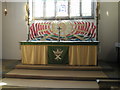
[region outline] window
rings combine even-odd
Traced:
[[[58,0],[56,3],[56,17],[64,17],[68,16],[68,0]]]
[[[95,13],[93,0],[29,0],[30,12],[30,17],[33,19],[72,19],[87,18],[94,18],[94,13]]]
[[[81,6],[81,10],[82,16],[92,16],[92,5],[90,4],[92,4],[91,1],[92,0],[82,0]],[[87,3],[86,4],[86,2],[87,2]]]
[[[33,4],[33,16],[36,18],[43,17],[44,15],[44,9],[43,11],[44,7],[44,2],[40,0],[35,0],[35,2]]]
[[[54,0],[46,0],[45,5],[46,5],[45,10],[45,17],[54,17],[55,15],[55,5]]]
[[[77,17],[75,16],[79,17],[80,15],[80,0],[77,0],[73,1],[75,0],[70,0],[70,17]]]

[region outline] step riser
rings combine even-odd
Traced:
[[[99,66],[60,66],[52,65],[54,66],[48,65],[44,66],[40,65],[16,65],[16,67],[14,68],[19,69],[24,69],[37,70],[63,70],[76,71],[97,71],[108,70],[112,70],[112,68],[108,67],[110,68],[103,68]]]
[[[102,71],[102,69],[68,69],[62,68],[64,69],[58,68],[29,68],[19,67],[21,68],[18,67],[14,69],[22,69],[35,70],[63,70],[76,71]]]
[[[20,86],[24,87],[23,86],[28,88],[28,87],[32,88],[30,87],[35,87],[35,89],[35,90],[45,90],[43,89],[52,90],[97,90],[95,89],[99,90],[99,87],[96,81],[78,81],[64,80],[45,80],[41,79],[43,80],[39,79],[23,79],[19,78],[21,79],[17,78],[5,78],[4,77],[3,82],[8,83],[8,85],[13,86]],[[39,88],[37,89],[36,88],[37,86]],[[21,90],[20,87],[19,89]]]
[[[89,80],[94,81],[99,78],[103,79],[105,78],[97,77],[66,77],[52,76],[37,76],[23,75],[7,75],[6,73],[5,77],[8,78],[16,78],[29,79],[45,79],[49,80],[47,79],[52,80],[80,80],[84,81],[85,80]]]

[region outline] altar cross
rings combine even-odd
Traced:
[[[63,28],[59,27],[57,28],[59,31],[59,42],[60,40],[60,30]]]

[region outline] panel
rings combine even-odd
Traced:
[[[46,0],[45,15],[45,17],[55,17],[55,1],[53,0]]]
[[[91,4],[92,0],[82,0],[81,9],[82,7],[82,16],[92,16],[92,2]],[[86,4],[86,2],[87,2],[87,3]]]
[[[44,6],[44,1],[40,0],[35,0],[35,2],[33,2],[33,17],[36,18],[43,17],[44,16],[43,12]]]
[[[79,16],[80,16],[80,0],[70,0],[70,17]]]
[[[58,2],[57,0],[56,9],[57,7],[56,11],[56,15],[57,17],[62,16],[68,16],[68,0],[59,0]]]

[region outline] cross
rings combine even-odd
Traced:
[[[56,29],[60,30],[63,28],[59,27]]]
[[[63,28],[59,27],[57,28],[59,31],[59,42],[60,40],[60,30]]]

